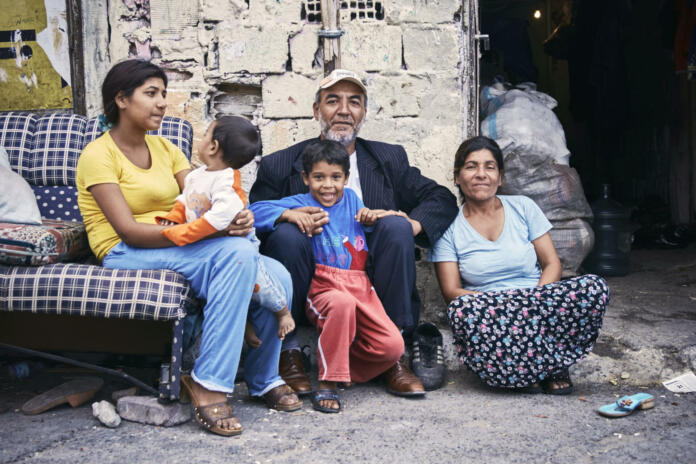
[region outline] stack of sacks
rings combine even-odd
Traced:
[[[592,211],[585,197],[579,177],[575,169],[568,166],[570,154],[566,146],[563,128],[553,110],[558,104],[552,97],[536,90],[534,84],[526,84],[507,91],[500,83],[482,90],[481,105],[485,118],[481,125],[481,133],[497,141],[504,153],[505,170],[500,193],[510,195],[524,195],[533,198],[554,226],[550,234],[561,260],[564,277],[576,275],[582,262],[593,247],[594,237],[591,225]]]

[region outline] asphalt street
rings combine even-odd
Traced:
[[[292,413],[271,412],[261,403],[249,401],[245,386],[240,384],[230,401],[245,429],[241,436],[229,438],[215,436],[203,430],[193,421],[179,426],[164,428],[124,421],[118,429],[107,429],[93,419],[89,405],[73,409],[66,405],[38,416],[24,416],[18,409],[25,397],[18,389],[5,385],[2,395],[9,410],[0,415],[0,463],[73,463],[77,462],[124,463],[136,462],[253,463],[445,462],[531,462],[548,463],[601,462],[692,463],[696,454],[696,393],[676,395],[661,387],[616,387],[610,384],[598,384],[575,379],[576,390],[571,396],[525,395],[494,391],[485,387],[472,374],[462,371],[451,375],[444,388],[428,393],[425,399],[404,399],[388,395],[378,382],[355,386],[341,393],[345,410],[339,414],[325,414],[313,411],[307,399],[302,410]],[[641,391],[656,396],[656,408],[617,419],[609,419],[598,415],[595,410],[602,404],[614,401],[621,395]]]

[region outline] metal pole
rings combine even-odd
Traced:
[[[323,29],[319,31],[319,36],[323,38],[323,50],[324,74],[327,75],[337,68],[341,68],[340,37],[344,32],[339,29],[340,25],[340,0],[321,0],[321,12]]]

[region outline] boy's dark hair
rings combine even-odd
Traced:
[[[310,174],[314,165],[319,162],[324,161],[330,165],[340,165],[345,175],[348,175],[350,166],[349,155],[343,145],[339,142],[328,140],[320,140],[309,144],[302,152],[302,159],[303,171],[308,175]]]
[[[164,71],[156,65],[146,60],[140,59],[130,59],[115,64],[108,72],[102,84],[102,96],[104,113],[109,121],[113,124],[119,123],[119,110],[114,98],[122,91],[125,97],[130,97],[136,88],[142,85],[147,80],[154,77],[163,79],[165,89],[168,84],[168,79]]]
[[[222,157],[225,164],[234,169],[239,169],[250,162],[261,150],[261,143],[258,130],[249,120],[243,117],[235,116],[224,116],[216,120],[212,138],[218,142],[223,153]]]

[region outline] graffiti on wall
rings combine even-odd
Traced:
[[[0,111],[15,110],[55,109],[73,108],[67,21],[66,0],[0,0],[0,80]]]

